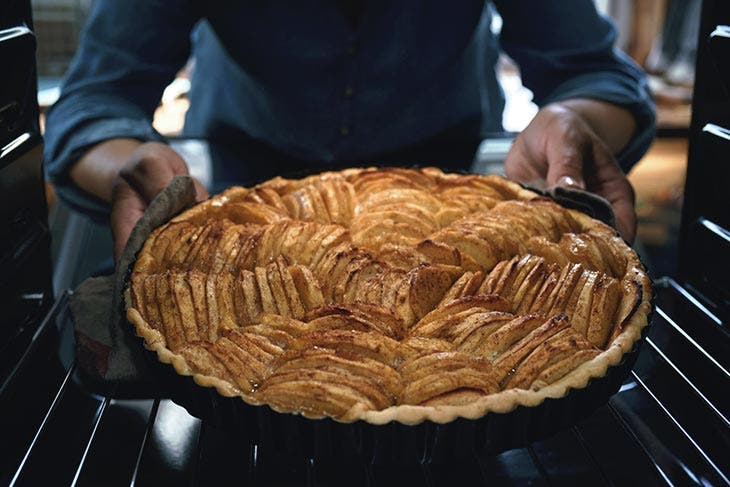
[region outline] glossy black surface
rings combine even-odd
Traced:
[[[697,289],[706,300],[706,305],[713,308],[716,314],[725,320],[730,319],[727,314],[730,307],[730,260],[727,255],[730,248],[730,199],[728,192],[730,185],[730,166],[727,162],[730,154],[730,39],[730,4],[727,0],[704,0],[701,17],[690,134],[687,175],[682,212],[682,225],[679,241],[679,279]]]
[[[29,18],[23,18],[19,11],[14,14],[9,11],[7,18],[3,8],[0,12],[0,66],[4,67],[0,81],[0,149],[5,147],[24,133],[39,133],[38,118],[38,107],[36,99],[36,88],[35,54],[36,42],[35,37],[29,26]],[[0,159],[0,168],[5,164]],[[30,7],[27,1],[26,9]]]
[[[19,360],[18,348],[10,348],[10,343],[19,340],[27,342],[42,319],[52,299],[51,291],[50,236],[47,223],[47,213],[42,168],[42,142],[39,128],[35,65],[35,37],[31,29],[30,2],[23,0],[9,0],[2,3],[0,11],[0,230],[0,307],[5,311],[0,327],[0,379],[4,378]]]

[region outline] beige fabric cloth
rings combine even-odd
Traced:
[[[116,265],[115,273],[110,276],[92,277],[80,284],[71,297],[70,305],[75,323],[76,349],[78,371],[83,383],[93,389],[104,390],[113,385],[142,389],[153,382],[147,363],[143,355],[141,340],[135,336],[132,326],[126,320],[122,296],[126,278],[137,254],[152,231],[195,202],[195,191],[193,180],[187,176],[177,176],[153,201],[135,227]]]

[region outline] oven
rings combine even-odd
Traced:
[[[4,316],[0,340],[0,485],[228,485],[472,485],[477,484],[596,485],[730,485],[730,280],[730,26],[730,4],[725,0],[706,0],[703,5],[685,201],[682,218],[678,276],[655,276],[655,315],[634,367],[617,393],[594,413],[553,436],[497,455],[471,455],[443,462],[425,452],[402,459],[398,464],[373,456],[341,462],[314,454],[283,454],[266,443],[222,430],[193,416],[168,398],[162,383],[155,392],[111,389],[104,396],[88,392],[78,374],[73,354],[61,345],[73,332],[69,306],[70,289],[51,292],[51,271],[35,97],[34,42],[28,2],[11,1],[8,13],[0,13],[0,65],[6,75],[0,76],[0,191],[3,235],[0,274]]]

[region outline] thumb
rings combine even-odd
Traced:
[[[209,197],[209,193],[203,184],[196,178],[192,178],[194,184],[196,195],[196,201],[199,202],[203,201]]]
[[[559,186],[570,187],[585,190],[586,186],[583,174],[584,166],[584,151],[580,145],[564,144],[559,144],[559,147],[548,151],[547,157],[548,167],[546,179],[548,186]]]
[[[546,181],[549,186],[564,186],[586,190],[586,183],[584,177],[585,169],[591,162],[593,143],[589,134],[582,130],[570,130],[566,129],[549,138],[546,144],[545,151],[547,162],[547,168]]]
[[[116,262],[126,245],[132,230],[143,214],[147,206],[145,199],[132,188],[129,184],[122,180],[115,188],[110,217],[110,223],[114,245],[114,258]]]

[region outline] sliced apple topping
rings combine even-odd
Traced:
[[[458,352],[437,352],[409,359],[401,367],[404,386],[399,398],[399,404],[430,405],[454,405],[464,403],[465,398],[469,402],[499,390],[499,385],[489,364],[478,358]]]
[[[568,386],[594,369],[584,364],[617,349],[616,344],[632,334],[649,307],[650,283],[639,260],[613,229],[497,176],[446,174],[438,169],[366,168],[323,173],[300,179],[275,178],[252,188],[232,188],[182,213],[152,232],[140,253],[128,283],[129,317],[150,348],[163,347],[177,356],[174,365],[185,372],[229,395],[238,394],[251,404],[267,404],[279,411],[353,422],[367,412],[403,405],[437,408],[470,404],[507,389],[521,389],[517,397],[563,380]]]

